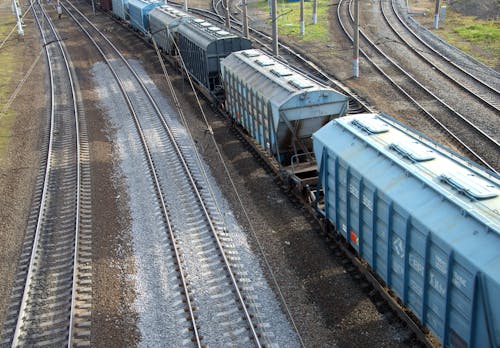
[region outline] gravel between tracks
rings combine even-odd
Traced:
[[[374,5],[365,5],[362,17],[365,24],[362,30],[379,49],[386,54],[405,71],[428,89],[434,95],[497,141],[500,134],[495,126],[498,122],[498,114],[487,107],[440,74],[421,59],[395,35],[383,18],[379,0]],[[414,96],[418,96],[417,101],[439,120],[453,131],[456,135],[461,137],[467,144],[477,151],[480,149],[474,148],[477,138],[466,133],[469,128],[457,116],[449,117],[448,109],[437,103],[435,99],[424,93],[418,88],[412,91],[413,82],[410,87],[402,81],[397,80],[398,73],[392,73],[393,69],[382,66],[382,69],[404,86]],[[496,159],[498,154],[489,152],[479,152],[488,162],[492,167],[498,170],[500,163]],[[388,3],[384,3],[385,11],[390,12]],[[364,52],[375,52],[375,50],[371,47]],[[422,113],[417,113],[416,117],[423,118]],[[375,58],[375,62],[386,61]],[[396,28],[402,27],[400,24],[395,24]],[[371,58],[378,57],[377,52]],[[486,149],[492,149],[489,145]]]
[[[402,5],[398,7],[400,9],[400,13],[406,21],[406,23],[430,44],[435,49],[452,60],[455,63],[465,68],[491,85],[500,90],[500,73],[494,69],[484,64],[468,54],[449,44],[417,21],[414,17],[406,13],[406,6]]]
[[[117,145],[117,153],[121,159],[120,166],[127,189],[131,214],[131,230],[135,263],[137,271],[134,277],[138,296],[134,306],[139,315],[139,327],[142,337],[139,345],[146,347],[161,346],[166,342],[173,346],[185,345],[190,342],[190,335],[179,335],[183,330],[183,323],[176,322],[177,311],[184,312],[175,270],[167,268],[172,263],[160,212],[154,199],[155,194],[143,155],[139,140],[135,135],[135,127],[130,119],[125,119],[129,113],[119,91],[107,82],[114,81],[106,66],[94,66],[93,75],[102,101],[111,123],[116,130],[116,136],[111,139]],[[275,336],[275,342],[282,346],[299,346],[294,335],[259,269],[258,264],[248,245],[245,236],[235,220],[233,215],[218,189],[213,185],[214,192],[221,209],[225,213],[226,223],[229,229],[242,266],[246,269],[255,289],[252,294],[261,306],[260,311],[261,318]],[[154,90],[154,85],[144,77],[146,84],[159,104],[161,111],[167,115],[174,115],[172,108],[158,92]],[[197,275],[194,269],[190,272],[188,267],[194,260],[185,260],[190,281],[194,283]],[[130,62],[141,77],[146,75],[138,63]],[[178,123],[171,116],[167,116],[173,124]],[[155,162],[160,168],[169,164]]]

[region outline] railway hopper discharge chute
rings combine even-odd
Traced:
[[[276,158],[282,165],[286,166],[297,160],[302,155],[308,155],[311,160],[312,143],[311,138],[313,133],[334,118],[344,115],[348,107],[348,97],[332,89],[322,85],[280,61],[257,49],[252,49],[233,53],[221,61],[221,71],[226,95],[225,108],[235,122],[241,125],[262,148]]]
[[[319,181],[323,195],[317,202],[318,210],[334,228],[383,281],[438,339],[444,347],[500,347],[500,178],[387,116],[380,114],[364,114],[337,119],[329,123],[313,135],[314,149],[319,166]]]

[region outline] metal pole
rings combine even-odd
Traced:
[[[24,36],[24,32],[22,26],[22,13],[19,5],[17,2],[17,0],[13,0],[13,5],[16,16],[17,22],[17,29],[18,35],[22,37]]]
[[[61,19],[62,13],[62,8],[60,3],[59,0],[57,0],[57,8],[58,18]]]
[[[304,0],[300,0],[300,34],[303,35],[305,34],[304,15]]]
[[[183,8],[185,12],[188,12],[188,5],[187,1],[189,0],[184,0],[184,4]]]
[[[230,0],[225,0],[225,26],[229,29],[231,28],[230,19]]]
[[[319,0],[313,0],[313,9],[312,24],[317,24],[317,1]]]
[[[355,23],[354,27],[353,54],[353,77],[358,79],[359,75],[359,0],[355,0],[354,5],[354,15]]]
[[[247,0],[242,0],[243,2],[243,19],[242,34],[245,38],[249,38],[248,16],[247,13]]]
[[[277,12],[277,0],[271,0],[271,10],[272,30],[272,38],[273,42],[272,47],[273,55],[277,57],[278,55],[278,33]]]
[[[96,13],[95,12],[95,5],[94,0],[92,0],[92,7],[93,15],[94,17]]]
[[[436,4],[434,18],[434,29],[438,29],[439,27],[439,14],[440,4],[440,0],[436,0]]]

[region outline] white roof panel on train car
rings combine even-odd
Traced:
[[[293,70],[280,61],[262,51],[256,49],[244,50],[246,51],[234,52],[233,54],[237,59],[246,63],[252,72],[256,71],[263,76],[264,79],[272,81],[291,94],[305,88],[326,89],[326,87],[311,79],[305,75],[297,71]],[[231,64],[228,60],[227,64]]]

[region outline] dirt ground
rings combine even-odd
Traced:
[[[457,26],[470,25],[477,23],[496,23],[497,29],[499,25],[498,19],[500,14],[500,5],[498,1],[490,0],[454,1],[442,1],[441,6],[447,6],[445,17],[440,20],[439,29],[434,29],[434,22],[435,0],[409,0],[410,12],[414,14],[413,18],[436,35],[470,54],[484,63],[492,67],[498,71],[500,68],[500,52],[497,44],[493,44],[486,42],[477,42],[466,40],[453,31]]]
[[[440,6],[447,6],[466,16],[475,16],[481,19],[488,19],[497,20],[500,13],[500,9],[498,1],[494,0],[460,0],[456,1],[442,0],[440,2]],[[436,0],[410,0],[411,7],[412,11],[426,13],[426,15],[432,18],[435,8]]]
[[[44,92],[48,87],[48,82],[45,75],[46,69],[46,61],[43,53],[37,61],[41,48],[38,29],[31,18],[26,18],[25,23],[25,39],[19,40],[15,32],[0,50],[0,55],[14,55],[18,57],[17,70],[12,72],[9,86],[0,86],[5,89],[10,97],[23,79],[27,77],[9,111],[14,114],[15,119],[7,140],[6,151],[0,159],[0,324],[3,320],[10,296],[12,284],[15,277],[18,259],[20,254],[35,184],[35,180],[38,173],[40,157],[40,146],[44,144],[43,137],[46,124],[46,110],[48,99]],[[14,27],[15,23],[10,7],[10,2],[0,0],[0,21],[10,22]],[[26,76],[31,66],[36,62],[30,76]],[[0,128],[5,125],[0,114]],[[0,41],[4,41],[5,37],[1,37]],[[5,106],[1,104],[0,111]]]

